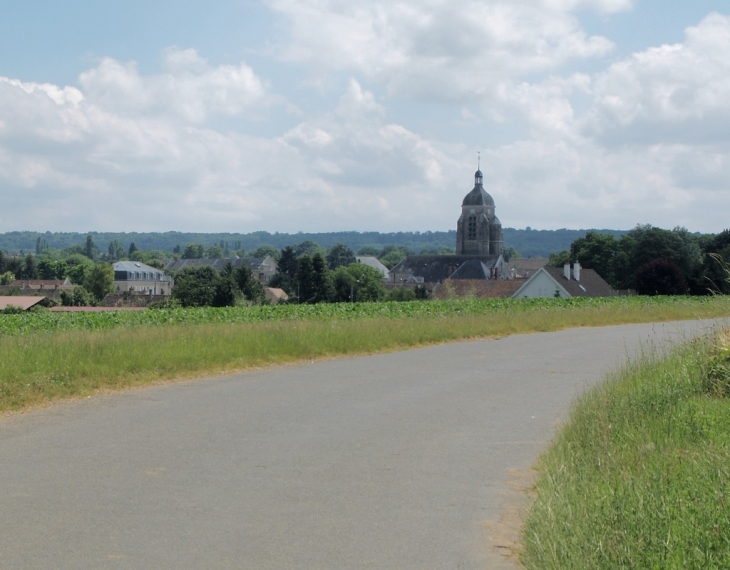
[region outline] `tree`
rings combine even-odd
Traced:
[[[337,243],[328,249],[326,256],[327,265],[330,270],[333,270],[341,266],[345,266],[355,262],[355,255],[351,248],[340,243]]]
[[[341,302],[362,302],[383,300],[387,294],[383,284],[382,273],[362,263],[354,263],[344,267],[340,267],[333,272],[334,300]]]
[[[108,294],[114,292],[114,271],[112,266],[108,263],[97,263],[86,272],[83,283],[84,288],[99,302]]]
[[[272,287],[279,287],[288,293],[290,297],[295,296],[296,290],[297,259],[293,247],[288,246],[281,250],[279,257],[277,273],[272,278],[268,284]]]
[[[16,278],[15,274],[10,271],[6,271],[8,272],[0,273],[0,286],[8,285],[13,282]]]
[[[177,299],[183,307],[193,307],[210,306],[214,303],[215,290],[218,278],[218,272],[211,266],[203,266],[199,267],[185,267],[179,271],[175,277],[175,285],[172,291],[173,298]]]
[[[615,281],[613,272],[614,268],[614,260],[618,252],[619,245],[617,240],[612,235],[589,231],[584,238],[580,238],[571,243],[570,258],[572,262],[579,262],[582,267],[594,270],[609,283],[615,286]]]
[[[299,258],[304,255],[308,255],[309,257],[313,257],[316,253],[320,253],[322,256],[326,255],[326,251],[320,245],[313,241],[309,240],[305,240],[294,247],[295,254],[297,258]]]
[[[509,246],[503,248],[503,256],[505,261],[509,261],[511,259],[518,259],[523,258],[519,251],[514,248]]]
[[[251,252],[250,251],[250,256],[254,258],[264,258],[269,256],[277,260],[281,252],[276,248],[272,246],[268,245],[263,245]]]
[[[203,245],[195,243],[191,243],[186,245],[185,249],[182,255],[182,259],[200,259],[204,257],[205,250]]]
[[[235,306],[238,294],[238,289],[231,273],[223,274],[222,272],[214,284],[214,291],[212,305],[218,307],[231,306]]]
[[[98,256],[99,251],[93,240],[92,236],[89,234],[87,236],[85,245],[83,249],[83,254],[91,260],[95,260]]]
[[[39,279],[50,280],[63,279],[66,271],[66,266],[65,262],[59,261],[55,261],[49,258],[42,258],[37,265]]]
[[[362,256],[379,257],[381,254],[381,250],[374,246],[367,245],[360,248],[357,253],[358,256]]]
[[[38,272],[36,262],[32,254],[28,253],[24,258],[20,278],[29,280],[38,278]]]
[[[132,243],[131,241],[129,248],[128,249],[128,255],[130,256],[134,254],[137,250],[137,248],[133,241]]]
[[[83,286],[76,286],[71,294],[63,290],[60,295],[62,306],[92,306],[95,304],[92,296],[87,292]]]
[[[730,283],[727,281],[728,275],[726,271],[727,263],[730,262],[730,230],[725,230],[710,240],[704,247],[704,256],[702,273],[703,279],[702,284],[708,291],[726,294],[730,294]]]
[[[655,259],[639,267],[636,273],[635,284],[637,292],[641,295],[682,295],[688,293],[688,286],[683,272],[679,266],[672,260],[664,259]]]
[[[122,243],[115,239],[110,242],[108,249],[108,255],[110,260],[116,261],[124,257],[126,252]]]
[[[564,250],[559,253],[551,253],[549,256],[547,265],[551,267],[563,267],[566,263],[570,263],[570,253],[568,250]]]
[[[389,245],[382,250],[379,260],[389,269],[391,269],[406,257],[414,253],[406,247],[400,247]]]
[[[263,285],[254,277],[253,272],[247,265],[241,264],[233,273],[233,277],[239,289],[246,299],[255,304],[263,304],[266,300],[265,291]]]
[[[207,248],[205,252],[205,257],[211,259],[219,259],[223,258],[223,248],[217,245],[214,245]]]
[[[311,257],[304,255],[298,258],[296,278],[296,294],[300,303],[314,303],[316,295],[315,284],[314,270]]]
[[[318,252],[312,258],[312,264],[314,276],[314,289],[315,293],[313,302],[329,302],[333,300],[334,296],[334,290],[332,284],[331,278],[324,259]]]
[[[86,271],[90,270],[93,264],[89,259],[89,258],[81,254],[74,254],[68,257],[65,260],[67,266],[66,275],[72,283],[79,285],[83,284],[85,277]]]

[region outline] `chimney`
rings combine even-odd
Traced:
[[[573,267],[573,274],[574,278],[576,281],[580,281],[580,273],[581,267],[580,262],[576,261]]]
[[[567,263],[565,264],[564,265],[564,277],[568,280],[570,280],[570,265],[571,264]]]

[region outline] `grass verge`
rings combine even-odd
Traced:
[[[536,498],[526,520],[523,532],[525,548],[521,558],[528,569],[568,569],[679,568],[730,568],[730,386],[730,354],[727,331],[719,331],[717,340],[695,340],[665,358],[650,357],[632,364],[578,400],[566,425],[539,463],[541,473],[535,488]]]
[[[479,314],[405,318],[365,317],[353,319],[267,321],[254,323],[198,323],[119,326],[97,330],[50,330],[0,336],[0,411],[21,409],[58,399],[90,395],[99,390],[123,388],[178,378],[186,378],[302,360],[400,349],[455,340],[564,329],[569,327],[718,317],[729,315],[730,303],[724,298],[696,301],[684,299],[638,305],[622,302],[586,305],[536,304],[534,310],[525,310],[524,303],[515,303],[513,312],[507,309]]]

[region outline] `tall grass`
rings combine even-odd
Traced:
[[[730,568],[730,401],[716,386],[726,387],[730,377],[727,357],[708,340],[695,341],[663,359],[647,356],[643,361],[632,364],[605,383],[580,398],[564,428],[549,451],[540,460],[541,475],[536,486],[536,499],[525,522],[523,562],[528,569],[567,569],[676,568]]]
[[[15,410],[60,398],[84,396],[103,389],[113,389],[178,378],[186,378],[302,360],[406,348],[432,343],[562,329],[569,327],[726,316],[730,306],[725,299],[699,303],[690,300],[650,304],[638,310],[636,305],[628,304],[585,306],[546,305],[527,312],[521,304],[514,305],[520,310],[446,317],[396,318],[371,317],[354,320],[299,320],[240,323],[162,324],[151,326],[126,326],[97,330],[72,330],[37,332],[0,336],[0,410]]]

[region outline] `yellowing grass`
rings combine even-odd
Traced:
[[[570,327],[717,317],[729,314],[727,301],[722,297],[713,301],[657,304],[638,309],[625,306],[577,307],[560,306],[541,310],[461,316],[395,319],[389,318],[364,318],[360,320],[304,321],[280,321],[249,324],[200,324],[124,327],[95,331],[75,330],[59,332],[42,332],[0,337],[0,410],[20,409],[60,398],[85,396],[102,389],[114,389],[179,378],[186,378],[302,360],[400,349],[433,343],[563,329]]]

